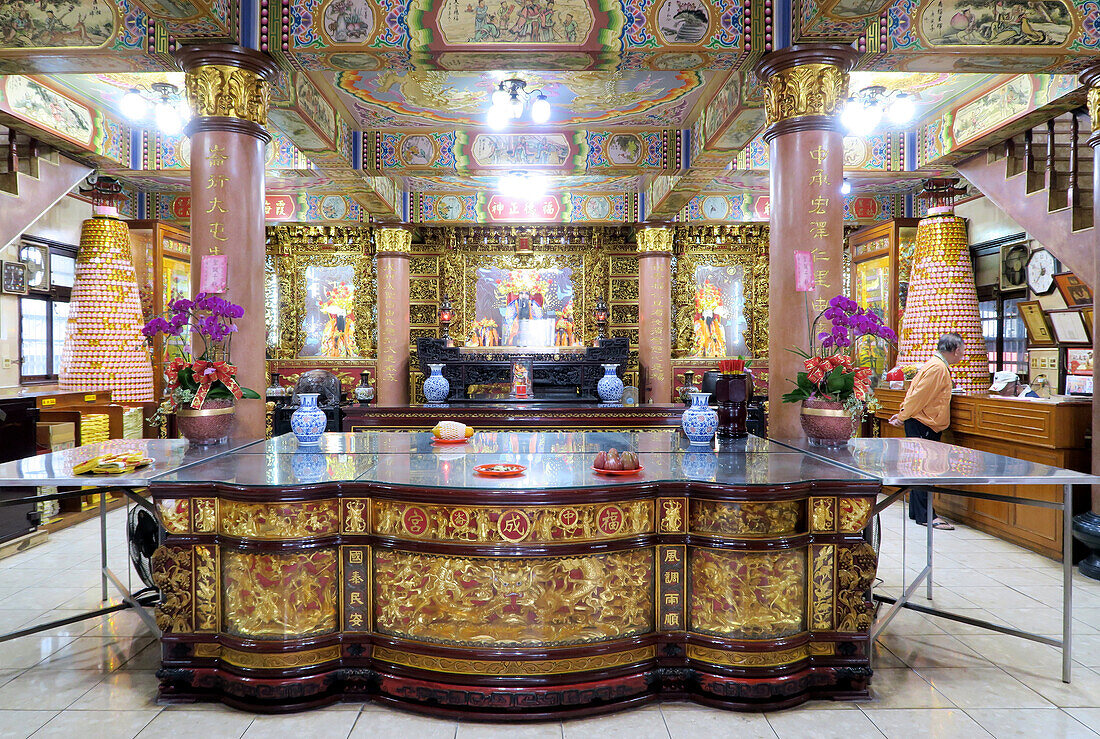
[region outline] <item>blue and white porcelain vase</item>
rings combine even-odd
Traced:
[[[441,403],[447,400],[450,387],[449,382],[442,374],[443,364],[429,364],[430,376],[426,378],[423,383],[423,392],[425,397],[429,403]]]
[[[716,431],[718,423],[718,413],[708,405],[710,393],[695,392],[690,394],[691,400],[691,405],[682,415],[681,427],[692,445],[710,445]]]
[[[297,396],[300,404],[298,409],[291,414],[291,428],[297,439],[300,446],[307,446],[318,445],[327,425],[327,415],[317,405],[318,393],[302,393]]]
[[[597,393],[600,399],[604,402],[613,403],[620,402],[622,398],[624,390],[624,384],[617,374],[618,364],[603,364],[605,375],[597,382]]]

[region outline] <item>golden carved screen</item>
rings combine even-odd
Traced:
[[[769,226],[760,224],[738,226],[712,227],[677,227],[674,241],[675,255],[673,282],[674,330],[673,357],[693,357],[696,274],[698,267],[740,268],[744,293],[744,318],[747,326],[742,335],[751,357],[766,357],[768,349],[768,286],[769,280],[768,247]]]
[[[274,315],[275,325],[269,334],[273,360],[295,360],[296,364],[326,366],[360,362],[374,355],[375,330],[376,271],[369,253],[369,233],[364,229],[349,229],[347,233],[334,234],[320,240],[305,227],[278,227],[273,239],[269,236],[268,252],[274,279],[274,291],[278,298],[278,308]],[[345,320],[339,323],[345,334],[333,353],[303,352],[308,339],[305,322],[310,313],[309,300],[317,310],[323,304],[339,302],[339,313]],[[325,293],[319,295],[317,285],[306,285],[315,274],[321,283],[326,275],[350,276],[349,290],[341,295],[335,290],[339,285],[320,286]],[[324,334],[330,328],[326,325],[319,330]]]
[[[610,253],[626,251],[629,229],[613,227],[539,226],[535,227],[477,227],[425,229],[425,250],[439,250],[439,295],[447,294],[452,300],[454,316],[450,336],[460,345],[470,336],[474,315],[477,268],[494,267],[504,269],[534,269],[567,268],[572,270],[574,320],[580,329],[579,338],[589,347],[596,338],[596,327],[592,313],[598,297],[608,301]],[[521,238],[532,247],[531,251],[520,250]]]

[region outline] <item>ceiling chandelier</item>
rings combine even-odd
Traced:
[[[528,172],[511,172],[499,177],[496,189],[502,194],[530,201],[540,198],[546,194],[549,184],[547,179],[543,174]]]
[[[191,117],[191,112],[175,84],[164,82],[158,82],[151,85],[153,93],[146,93],[132,87],[120,100],[120,109],[123,115],[132,122],[139,124],[154,124],[159,131],[169,136],[178,135]]]
[[[865,136],[873,132],[885,115],[892,124],[901,125],[909,123],[915,115],[915,107],[912,96],[907,93],[898,91],[888,92],[884,86],[868,86],[848,98],[841,116],[841,122],[850,135]]]
[[[520,119],[523,115],[525,108],[529,107],[532,121],[540,124],[548,121],[551,113],[551,106],[546,96],[540,91],[528,91],[525,80],[517,78],[509,78],[499,82],[497,88],[491,95],[491,104],[487,116],[487,124],[496,131],[506,127],[510,121]]]

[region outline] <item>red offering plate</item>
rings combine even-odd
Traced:
[[[434,438],[431,443],[434,445],[449,445],[462,444],[466,443],[469,439],[474,437],[470,436],[472,437],[453,440],[449,440],[438,438]]]
[[[644,466],[639,466],[638,468],[630,470],[611,470],[592,467],[593,471],[598,474],[615,475],[631,475],[639,473],[644,470]]]
[[[481,475],[495,477],[508,477],[522,475],[527,468],[523,465],[508,463],[498,463],[496,464],[486,464],[475,466],[474,471]]]

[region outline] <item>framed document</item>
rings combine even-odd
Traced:
[[[1093,304],[1093,295],[1091,289],[1074,274],[1069,272],[1054,274],[1054,281],[1068,308],[1080,307]]]
[[[1020,317],[1024,322],[1027,330],[1029,346],[1055,346],[1056,342],[1048,320],[1038,300],[1033,301],[1020,301],[1017,305]]]
[[[1049,311],[1047,315],[1051,323],[1056,341],[1061,344],[1087,344],[1091,343],[1081,311],[1073,310],[1060,310],[1056,311]]]

